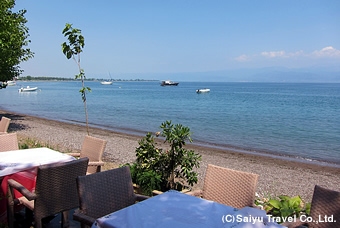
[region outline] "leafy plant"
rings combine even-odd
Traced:
[[[87,113],[86,97],[86,93],[87,91],[91,92],[91,89],[89,87],[85,87],[84,83],[85,75],[84,71],[85,70],[81,69],[80,62],[80,54],[82,51],[82,47],[83,49],[85,44],[84,42],[84,38],[81,34],[81,30],[73,28],[71,24],[66,23],[66,25],[62,33],[66,37],[67,37],[68,42],[69,43],[65,42],[62,44],[62,50],[64,54],[67,58],[68,59],[72,58],[76,63],[78,66],[79,70],[79,74],[75,75],[75,79],[79,79],[80,77],[82,84],[82,89],[80,89],[81,96],[85,106],[85,112],[86,120],[87,132],[89,136],[89,131]],[[78,58],[78,60],[76,60],[76,55]]]
[[[28,138],[23,138],[25,139],[20,139],[18,145],[20,150],[21,149],[37,148],[46,147],[55,150],[59,150],[57,149],[56,149],[51,145],[49,143],[41,142],[37,141],[39,140]]]
[[[298,217],[303,213],[309,215],[310,211],[310,208],[311,204],[309,203],[305,204],[302,200],[300,196],[297,196],[292,198],[284,195],[278,196],[278,199],[272,198],[270,194],[264,194],[264,197],[260,198],[259,196],[255,201],[255,204],[263,207],[263,209],[267,211],[266,212],[274,217],[278,217],[281,218],[277,221],[284,221],[284,218],[290,217],[294,217],[294,216]]]
[[[139,147],[136,148],[136,162],[132,164],[125,164],[130,166],[133,181],[140,186],[145,194],[151,194],[154,189],[165,191],[171,189],[181,190],[184,184],[186,183],[192,186],[197,182],[197,173],[192,169],[199,166],[199,161],[201,160],[201,156],[193,151],[185,149],[184,146],[188,140],[192,143],[190,129],[180,124],[174,125],[170,121],[166,121],[159,126],[164,130],[156,134],[165,137],[164,143],[170,146],[169,150],[160,149],[156,147],[155,137],[148,133],[144,138],[139,141]]]
[[[24,48],[32,41],[28,40],[29,35],[28,32],[28,27],[24,24],[28,23],[25,17],[26,10],[20,10],[17,12],[13,12],[12,10],[15,6],[15,0],[7,0],[5,1],[1,1],[0,8],[0,75],[0,81],[6,81],[11,80],[15,77],[19,76],[22,71],[19,66],[20,62],[26,61],[34,56],[34,53],[28,48]],[[6,83],[0,83],[0,90],[2,87],[6,87]]]

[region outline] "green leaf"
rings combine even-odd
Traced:
[[[277,200],[273,199],[272,199],[268,201],[270,202],[269,203],[275,208],[280,209],[282,206],[281,202]]]
[[[273,209],[273,208],[274,207],[269,205],[265,207],[266,212],[269,213],[267,212]]]
[[[68,51],[66,54],[67,59],[73,58],[72,57],[72,53]]]
[[[72,24],[70,24],[66,23],[64,30],[62,31],[62,35],[63,34],[71,28]]]
[[[280,198],[282,200],[287,201],[291,199],[289,196],[282,195],[277,197]]]
[[[292,198],[288,201],[289,205],[289,207],[294,208],[298,208],[301,202],[301,200],[300,196],[299,196]]]
[[[311,203],[307,203],[305,207],[306,211],[306,214],[309,215],[310,215],[311,205]]]
[[[284,218],[289,216],[293,214],[294,212],[294,210],[292,209],[282,209],[280,210],[281,214],[281,217],[285,217]]]
[[[287,201],[281,201],[281,208],[288,209],[289,207],[289,205]]]

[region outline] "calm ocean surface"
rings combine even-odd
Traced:
[[[176,87],[161,87],[159,82],[115,82],[111,85],[102,85],[98,82],[85,82],[85,85],[92,89],[87,98],[89,123],[94,126],[126,132],[144,135],[144,132],[157,132],[161,123],[168,120],[188,126],[193,133],[192,137],[195,143],[208,144],[224,147],[257,151],[340,164],[340,84],[244,83],[216,83],[182,82]],[[84,106],[79,91],[81,87],[81,82],[18,82],[16,86],[10,86],[5,89],[0,90],[0,109],[62,121],[76,121],[85,122]],[[18,93],[19,85],[34,87],[38,86],[40,91],[28,93]],[[210,88],[212,92],[204,94],[198,94],[194,91],[200,88]]]

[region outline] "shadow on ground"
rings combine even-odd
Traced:
[[[19,228],[27,228],[34,227],[33,224],[33,219],[27,219],[25,216],[25,209],[24,209],[15,214],[15,220],[14,227]],[[57,215],[46,218],[43,219],[43,227],[46,228],[60,228],[61,226],[61,213],[57,214]],[[81,224],[78,222],[73,220],[73,216],[72,216],[75,210],[71,210],[69,214],[69,228],[81,228]]]
[[[7,113],[2,113],[4,114],[0,114],[0,118],[1,120],[2,116],[9,118],[12,120],[10,123],[8,130],[8,132],[14,132],[27,129],[29,127],[23,124],[17,123],[21,120],[24,120],[24,116],[22,115]]]

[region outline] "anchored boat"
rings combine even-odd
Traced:
[[[31,87],[27,86],[26,88],[23,87],[19,89],[19,92],[30,92],[35,91],[39,88],[37,87]]]
[[[110,85],[114,82],[110,81],[102,81],[101,84],[104,85]]]
[[[196,92],[199,93],[205,93],[210,92],[210,89],[197,89]]]
[[[164,81],[161,82],[161,86],[177,86],[179,83],[168,80]]]

